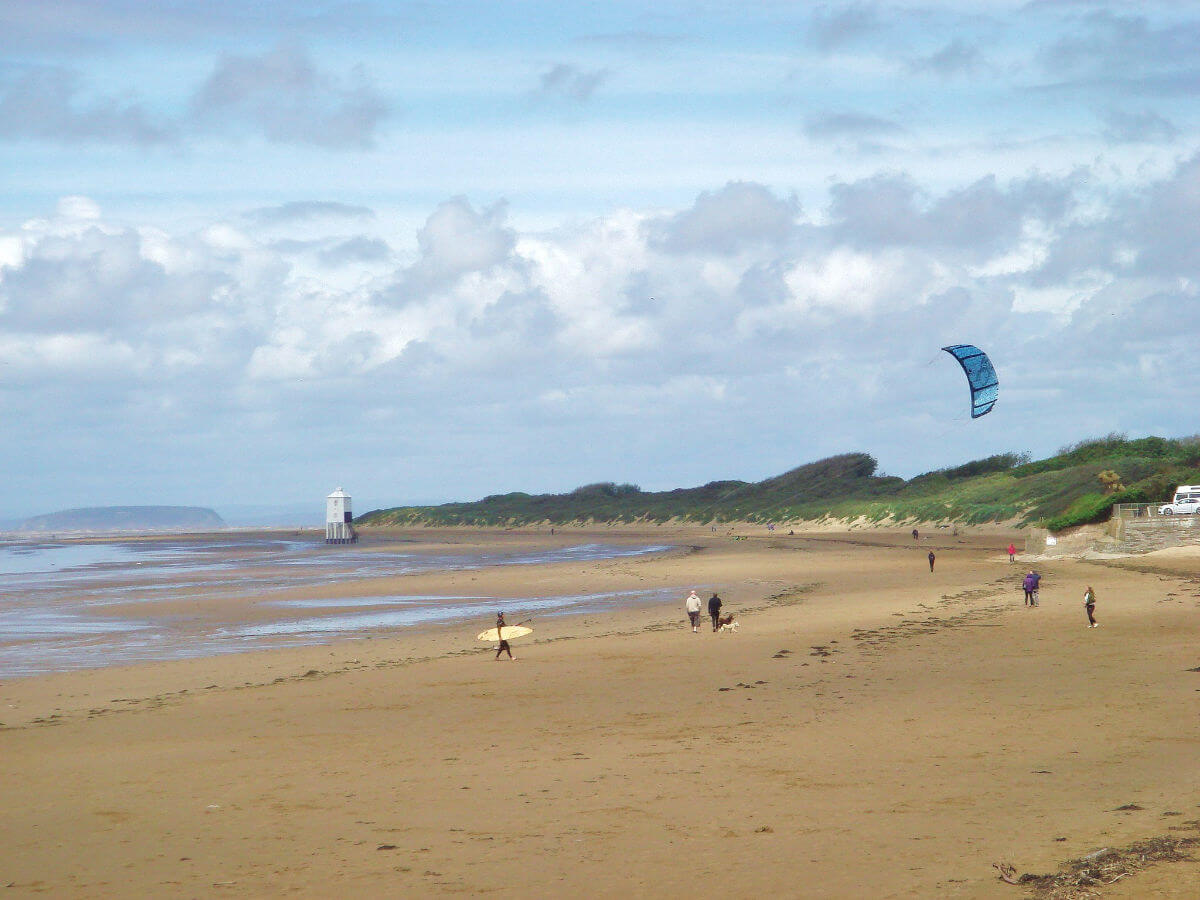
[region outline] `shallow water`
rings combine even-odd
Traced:
[[[490,597],[426,594],[273,600],[269,594],[283,589],[387,575],[638,556],[670,549],[662,545],[631,547],[591,543],[534,552],[435,554],[370,549],[362,545],[328,546],[318,541],[251,536],[216,540],[124,540],[116,542],[0,542],[0,679],[137,662],[201,657],[273,647],[319,644],[355,636],[384,635],[422,624],[488,620],[499,609],[519,618],[595,611],[668,599],[679,594],[678,588],[596,594],[498,599]],[[191,598],[234,594],[266,595],[258,610],[271,612],[270,620],[252,625],[203,621],[157,612],[157,604],[187,595]],[[134,602],[144,611],[136,619],[108,614],[105,607]]]

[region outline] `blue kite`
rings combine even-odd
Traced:
[[[971,418],[978,418],[991,411],[998,397],[998,376],[987,354],[973,345],[960,344],[943,347],[942,350],[952,355],[958,361],[967,377],[971,392]]]

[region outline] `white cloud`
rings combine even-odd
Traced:
[[[62,218],[93,221],[101,218],[101,211],[99,205],[90,198],[82,196],[69,196],[61,199],[57,206],[57,215]]]
[[[283,246],[277,227],[262,228],[236,213],[186,229],[112,223],[87,197],[65,200],[54,214],[0,232],[0,358],[6,379],[26,386],[24,394],[0,391],[0,401],[49,427],[53,417],[108,416],[114,441],[122,418],[149,432],[214,435],[236,428],[274,436],[275,448],[296,440],[306,421],[338,416],[367,443],[383,440],[370,423],[428,444],[481,451],[491,433],[512,449],[557,435],[571,447],[592,447],[636,430],[648,461],[670,431],[694,424],[715,434],[787,428],[791,417],[801,416],[789,462],[891,440],[916,441],[930,409],[958,411],[961,385],[931,359],[947,343],[975,342],[992,352],[1007,387],[993,416],[1017,450],[1030,434],[1024,422],[1054,420],[1065,432],[1098,413],[1090,398],[1111,393],[1122,370],[1093,365],[1101,357],[1153,370],[1166,384],[1121,386],[1147,417],[1165,414],[1164,400],[1200,373],[1188,336],[1200,325],[1200,263],[1189,257],[1186,225],[1198,212],[1195,163],[1187,160],[1167,176],[1122,190],[1092,191],[1086,177],[975,182],[943,192],[898,175],[832,185],[826,214],[807,222],[792,199],[748,181],[704,192],[674,209],[620,211],[535,232],[511,224],[503,202],[480,208],[460,196],[433,205],[421,227],[391,239],[417,248],[414,255],[380,253],[374,233],[347,230]],[[335,270],[312,260],[340,247],[347,255]],[[335,216],[338,229],[371,218]],[[936,233],[947,222],[961,223],[954,235]]]
[[[702,193],[692,207],[676,214],[647,222],[652,244],[656,249],[677,253],[733,253],[755,243],[779,243],[786,240],[794,233],[800,209],[797,198],[779,198],[763,185],[732,181],[719,191]]]

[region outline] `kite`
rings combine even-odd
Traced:
[[[978,418],[991,411],[998,397],[998,379],[994,368],[985,352],[972,345],[966,344],[959,344],[940,348],[951,355],[958,361],[967,377],[971,392],[971,418]]]

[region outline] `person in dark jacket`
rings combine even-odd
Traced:
[[[1023,580],[1023,586],[1025,598],[1025,604],[1032,607],[1037,605],[1038,598],[1037,593],[1040,580],[1040,576],[1035,571],[1030,570]]]
[[[712,628],[714,633],[717,631],[719,622],[720,612],[722,605],[722,600],[715,591],[708,602],[708,610],[712,623]]]
[[[931,574],[934,570],[936,557],[934,552],[931,549],[928,554],[928,561]]]

